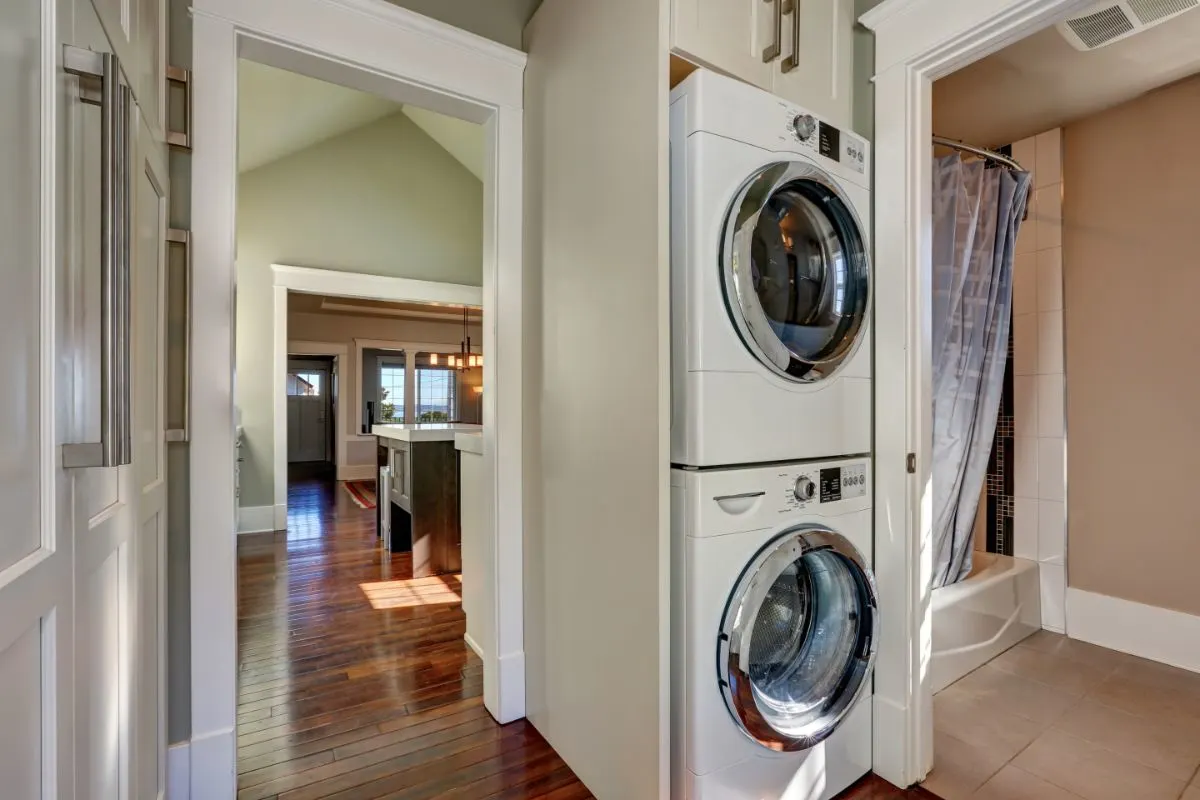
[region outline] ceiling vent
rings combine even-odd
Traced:
[[[1057,25],[1058,30],[1071,45],[1082,51],[1092,50],[1123,39],[1162,23],[1189,10],[1200,7],[1200,0],[1122,0],[1118,2],[1100,3],[1091,7],[1084,13],[1067,19]]]

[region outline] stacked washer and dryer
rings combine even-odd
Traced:
[[[671,96],[672,520],[672,796],[678,800],[826,800],[872,768],[871,674],[878,631],[878,607],[872,568],[870,273],[868,258],[869,147],[862,139],[760,89],[699,69],[676,87]]]

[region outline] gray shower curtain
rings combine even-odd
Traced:
[[[1005,168],[987,167],[984,161],[964,161],[957,155],[935,159],[933,173],[932,323],[933,389],[933,581],[934,588],[964,579],[972,567],[972,529],[992,447],[1002,393],[1011,319],[1013,249],[1028,193],[1030,174]]]

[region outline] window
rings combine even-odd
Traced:
[[[405,368],[404,359],[385,359],[379,361],[379,400],[377,420],[383,423],[401,423],[405,421]]]
[[[416,360],[416,381],[415,422],[449,422],[457,419],[456,406],[457,370],[447,366],[447,354],[419,353]]]
[[[321,372],[314,372],[294,370],[288,372],[287,381],[287,394],[291,396],[310,396],[319,397],[323,393],[321,384],[322,376]]]

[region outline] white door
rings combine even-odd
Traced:
[[[158,798],[163,788],[162,522],[165,506],[161,418],[161,254],[165,168],[158,136],[138,137],[138,111],[130,94],[68,74],[67,68],[103,72],[103,61],[85,51],[112,52],[98,18],[88,0],[20,0],[0,5],[0,166],[9,202],[0,202],[3,284],[0,300],[0,354],[6,379],[0,387],[6,412],[0,425],[0,609],[0,795],[16,798]],[[142,187],[143,157],[151,154],[160,179],[151,198]],[[102,251],[112,253],[110,282],[101,280]],[[106,449],[117,466],[76,466],[100,462]],[[117,87],[120,71],[109,62],[110,87]],[[102,128],[110,129],[109,143],[129,146],[102,148]],[[102,165],[113,179],[123,173],[129,180],[102,181]],[[101,360],[101,351],[131,356]]]
[[[329,442],[330,438],[330,395],[332,384],[330,368],[327,364],[319,362],[290,360],[287,376],[288,445],[288,462],[313,462],[330,460]]]

